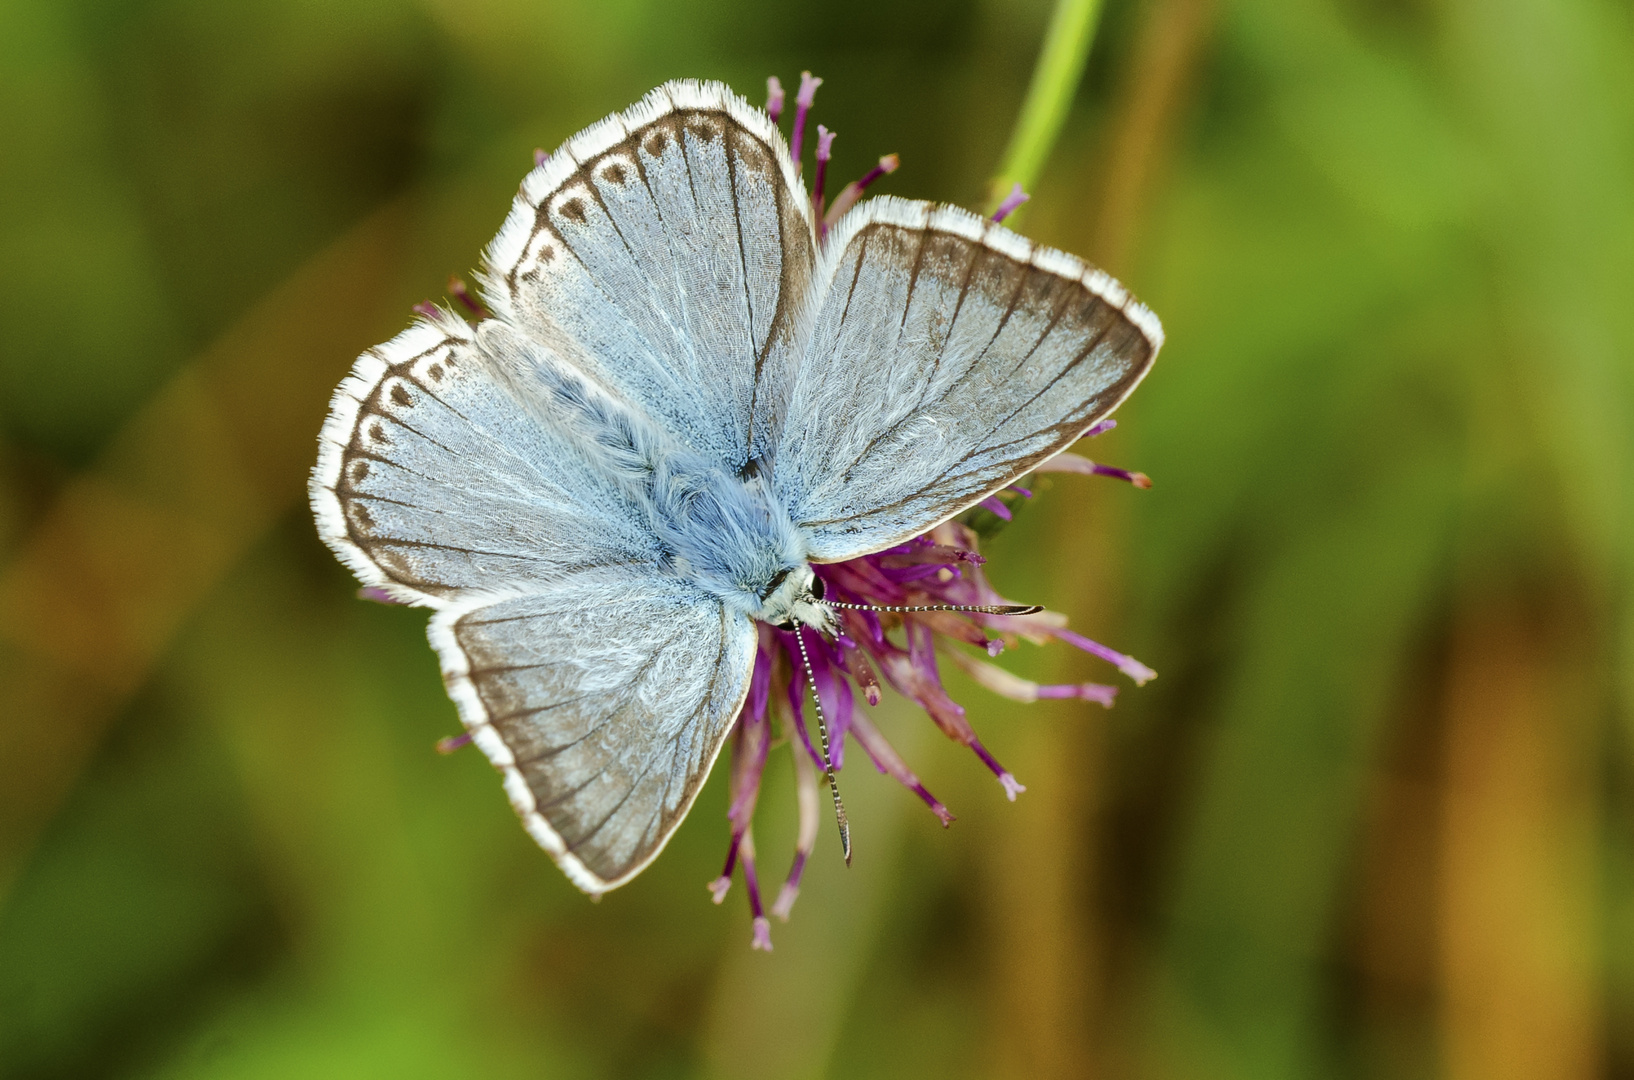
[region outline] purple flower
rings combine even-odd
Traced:
[[[732,735],[730,842],[725,868],[710,886],[717,904],[725,898],[735,867],[742,863],[758,948],[771,948],[753,856],[751,821],[772,738],[773,716],[795,755],[799,828],[796,854],[771,914],[787,920],[818,832],[822,803],[817,790],[826,755],[813,740],[806,713],[809,685],[797,635],[803,633],[816,694],[828,726],[829,752],[834,770],[843,769],[848,737],[854,738],[872,764],[916,794],[946,827],[955,817],[923,784],[865,714],[881,698],[882,683],[918,703],[945,734],[968,747],[994,775],[1011,800],[1026,789],[983,745],[963,708],[943,689],[939,663],[948,660],[984,688],[1016,701],[1029,702],[1044,698],[1076,698],[1111,707],[1117,687],[1094,683],[1043,685],[1021,678],[971,651],[975,649],[992,657],[1021,642],[1064,641],[1113,664],[1139,684],[1156,675],[1141,663],[1066,629],[1064,617],[1047,610],[1022,616],[946,611],[897,613],[838,609],[842,633],[831,641],[807,627],[791,632],[763,625],[750,692]],[[978,606],[1011,605],[987,582],[976,529],[963,520],[944,523],[910,543],[849,561],[815,566],[826,600],[881,607]]]

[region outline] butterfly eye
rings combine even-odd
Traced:
[[[826,591],[826,586],[822,578],[814,576],[810,586],[810,592],[814,600],[820,601],[824,598]]]
[[[776,628],[785,632],[794,632],[797,628],[796,622],[792,619],[787,619],[775,624]]]

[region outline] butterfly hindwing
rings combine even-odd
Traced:
[[[776,457],[775,483],[793,521],[810,536],[814,561],[839,561],[904,542],[984,498],[1066,448],[1128,396],[1149,367],[1163,339],[1156,319],[1106,275],[1063,253],[1039,247],[989,221],[953,208],[883,197],[857,207],[830,236],[814,287],[811,336],[792,394]]]
[[[757,638],[750,620],[685,584],[588,573],[544,593],[472,598],[435,614],[428,633],[441,658],[445,682],[476,742],[504,775],[506,791],[527,829],[581,889],[595,894],[624,883],[655,857],[690,808],[746,696]]]
[[[811,209],[778,130],[767,117],[721,84],[683,81],[662,85],[634,107],[576,135],[525,179],[510,216],[488,251],[485,296],[501,318],[611,389],[691,446],[734,471],[768,452],[782,417],[795,360],[797,307],[806,296],[815,259]]]

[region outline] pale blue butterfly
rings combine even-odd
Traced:
[[[440,312],[362,356],[334,395],[309,493],[321,536],[366,585],[434,611],[428,634],[465,727],[496,767],[527,830],[580,888],[595,895],[628,881],[657,855],[691,806],[745,699],[756,649],[755,620],[835,630],[809,564],[847,560],[905,542],[1000,490],[1069,446],[1135,389],[1163,342],[1158,320],[1104,273],[960,209],[884,197],[857,205],[819,242],[811,202],[775,123],[721,84],[675,81],[575,136],[529,175],[486,259],[482,293],[493,314],[475,326]]]

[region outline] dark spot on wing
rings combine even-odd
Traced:
[[[369,434],[370,438],[379,443],[385,444],[390,443],[380,422],[377,420],[372,422],[369,428]]]
[[[601,176],[616,185],[622,186],[627,181],[627,172],[624,166],[618,162],[612,162],[603,171]]]
[[[443,378],[445,373],[442,365],[438,363],[432,363],[427,370],[428,377],[434,382],[440,382]]]
[[[370,549],[370,554],[387,573],[401,582],[413,584],[418,583],[418,578],[408,560],[399,552],[389,547],[379,550]]]
[[[587,217],[583,201],[578,198],[572,198],[563,203],[557,212],[563,217],[580,224],[586,223]]]
[[[351,469],[351,478],[354,485],[362,483],[367,478],[370,467],[369,462],[365,460],[358,460],[353,462]]]
[[[720,133],[716,125],[708,120],[698,119],[688,124],[687,130],[701,141],[707,143],[712,142]]]
[[[398,405],[405,408],[413,405],[413,400],[411,396],[401,384],[394,384],[391,391],[391,399]]]
[[[773,180],[775,173],[774,159],[766,150],[763,144],[746,132],[739,130],[733,132],[733,146],[739,156],[738,165],[741,170],[768,180]]]
[[[659,130],[649,135],[642,146],[649,156],[656,158],[661,156],[669,143],[669,136],[667,132]]]
[[[550,262],[555,258],[556,254],[555,248],[550,245],[546,245],[539,252],[537,261],[541,264],[545,264]]]
[[[374,528],[375,522],[372,516],[365,506],[357,502],[350,502],[349,509],[354,523],[360,530],[370,531]]]

